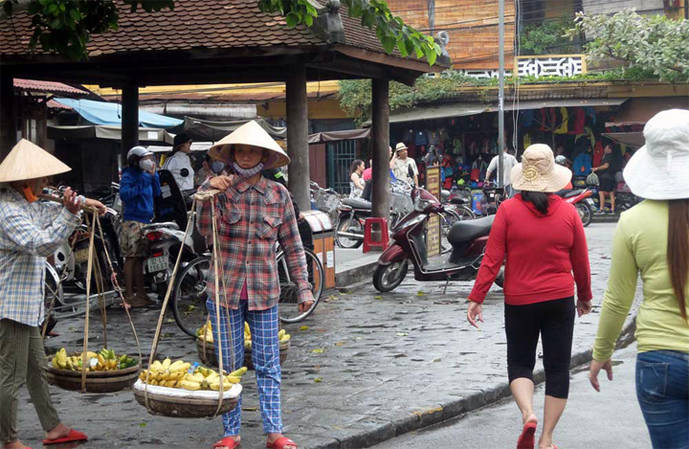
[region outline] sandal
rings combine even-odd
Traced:
[[[73,429],[70,429],[68,435],[60,438],[52,439],[45,439],[42,441],[44,445],[49,445],[66,443],[71,442],[87,441],[88,437],[84,433],[77,431]]]
[[[537,426],[537,422],[533,421],[528,421],[524,426],[522,432],[519,437],[517,444],[517,449],[534,449],[535,443],[535,433]]]
[[[285,449],[288,447],[297,448],[297,444],[288,438],[283,436],[277,439],[271,443],[267,442],[265,446],[269,449]]]
[[[213,449],[219,448],[236,449],[240,447],[241,443],[240,441],[237,441],[233,438],[228,436],[223,438],[212,446]]]

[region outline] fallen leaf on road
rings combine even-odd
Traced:
[[[314,382],[318,383],[322,382],[322,378],[320,377],[316,377],[318,378],[314,378]]]
[[[139,424],[139,428],[140,427],[142,428],[147,426],[147,423],[146,422],[142,422]]]
[[[400,332],[395,335],[399,336],[408,336],[408,333]]]
[[[301,331],[305,331],[309,329],[309,326],[303,325],[304,326],[300,326],[299,330]]]
[[[378,295],[373,298],[377,300],[381,300],[383,299],[382,296]]]
[[[323,353],[324,351],[324,349],[322,348],[317,348],[312,350],[313,353]]]
[[[422,296],[426,294],[422,291],[418,291],[417,294],[417,296]]]
[[[337,346],[341,346],[345,344],[345,341],[338,341],[340,342],[336,342],[335,345]]]
[[[436,362],[436,363],[441,361],[441,358],[437,358],[437,359],[432,360],[432,362]]]

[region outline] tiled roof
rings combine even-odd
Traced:
[[[89,92],[68,85],[60,82],[44,81],[14,78],[14,87],[20,89],[35,92],[42,92],[66,94],[86,96]]]
[[[89,56],[142,51],[188,50],[195,48],[213,49],[271,47],[288,47],[326,45],[325,41],[304,26],[289,28],[282,17],[259,12],[256,0],[175,0],[175,9],[150,13],[140,10],[132,14],[127,7],[120,4],[119,30],[93,36],[88,46]],[[26,55],[31,34],[31,20],[26,12],[17,12],[12,19],[12,25],[0,22],[0,55]],[[344,6],[341,11],[345,28],[346,44],[378,52],[384,52],[374,31],[362,26],[359,19],[351,19],[346,14]],[[36,52],[42,53],[39,47]]]

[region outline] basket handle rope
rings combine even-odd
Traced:
[[[142,356],[140,343],[132,318],[128,307],[127,306],[122,290],[117,279],[116,272],[112,263],[112,260],[109,254],[108,248],[105,242],[102,226],[98,216],[96,213],[95,220],[103,246],[106,259],[111,275],[111,281],[122,302],[122,306],[128,318],[130,326],[134,336],[137,347],[139,365],[142,361]]]
[[[82,353],[81,387],[81,393],[86,392],[86,379],[87,359],[88,341],[89,327],[90,305],[91,282],[93,271],[93,259],[94,245],[95,227],[94,223],[87,220],[87,224],[89,227],[89,236],[88,259],[87,265],[86,288],[85,320],[84,327],[84,337]]]
[[[219,282],[218,278],[219,272],[218,264],[219,252],[219,247],[215,210],[215,197],[211,195],[210,201],[212,229],[213,247],[214,280],[215,294],[215,302],[217,331],[217,348],[218,346],[217,356],[219,372],[219,393],[218,406],[214,415],[215,417],[219,414],[222,407],[223,400],[224,380],[223,353],[222,348],[223,344],[220,329],[220,305]],[[230,326],[229,320],[226,325]],[[231,329],[230,331],[230,342],[231,340]]]
[[[175,279],[180,265],[182,256],[184,249],[184,243],[187,239],[194,220],[196,205],[196,198],[194,197],[191,211],[188,215],[187,223],[182,242],[169,280],[167,289],[162,306],[150,352],[148,366],[150,367],[156,354],[164,317],[174,284]],[[146,378],[144,384],[144,402],[147,410],[151,411],[148,394],[148,385],[150,369],[146,370]]]

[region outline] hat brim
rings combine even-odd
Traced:
[[[264,169],[278,168],[290,164],[290,158],[268,133],[255,121],[250,121],[238,128],[230,134],[222,139],[210,148],[208,153],[211,158],[220,160],[228,164],[234,162],[231,152],[232,145],[245,145],[269,151],[268,152],[268,157],[264,164]]]
[[[650,155],[645,145],[635,152],[628,162],[623,172],[624,180],[634,195],[647,199],[657,200],[689,199],[689,156],[673,157],[670,163],[664,158],[655,158]]]
[[[519,163],[512,168],[511,175],[512,186],[515,190],[540,192],[549,193],[556,192],[563,189],[571,180],[572,176],[572,172],[565,167],[555,164],[552,171],[548,174],[544,176],[539,176],[534,179],[528,180],[523,176],[523,164]]]
[[[49,153],[40,147],[25,139],[21,139],[13,148],[0,165],[0,183],[13,182],[48,177],[64,173],[71,171],[71,168]]]

